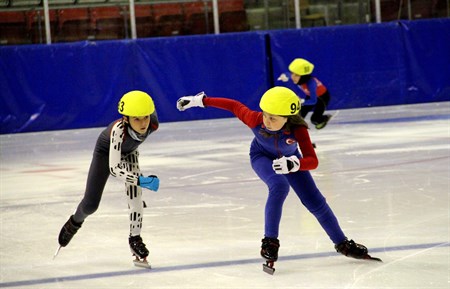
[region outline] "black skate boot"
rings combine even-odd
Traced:
[[[368,259],[377,261],[381,261],[381,259],[373,257],[371,257],[368,253],[368,249],[363,245],[356,243],[352,240],[347,239],[342,242],[338,244],[335,245],[335,247],[336,251],[348,257],[351,257],[357,259]]]
[[[323,129],[327,124],[332,117],[332,115],[326,114],[328,115],[324,115],[324,121],[320,123],[312,123],[316,126],[314,127],[319,130],[319,129]]]
[[[81,227],[82,223],[79,223],[75,222],[72,215],[62,228],[59,234],[58,241],[60,246],[63,247],[67,246],[73,237]]]
[[[266,259],[266,264],[263,264],[263,271],[272,275],[273,275],[275,271],[275,267],[273,269],[274,263],[278,258],[279,240],[275,238],[271,238],[265,237],[266,238],[262,239],[261,251],[260,253],[262,257]]]
[[[149,252],[139,234],[136,236],[130,236],[129,239],[129,243],[130,249],[133,255],[134,257],[135,255],[135,260],[133,261],[135,265],[141,267],[150,268],[150,266],[146,258],[149,254]]]

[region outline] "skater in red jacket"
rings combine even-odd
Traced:
[[[315,126],[316,129],[321,129],[325,127],[332,116],[329,114],[324,114],[330,100],[330,93],[324,84],[316,77],[312,75],[315,66],[307,60],[300,58],[296,58],[289,64],[290,78],[293,83],[297,85],[301,92],[299,96],[302,98],[302,104],[301,115],[304,119],[309,112],[313,112],[311,116],[311,121]],[[284,73],[277,79],[284,82],[290,81],[289,80],[288,76]]]
[[[252,130],[254,137],[249,150],[252,168],[259,177],[267,186],[269,192],[265,208],[265,223],[264,236],[261,247],[261,256],[267,260],[264,270],[269,273],[274,274],[273,263],[278,259],[278,250],[280,245],[278,237],[283,204],[291,187],[304,205],[314,215],[333,243],[337,251],[349,257],[360,259],[375,259],[368,255],[368,251],[366,247],[348,239],[340,228],[338,221],[322,194],[317,187],[309,171],[318,167],[318,160],[308,133],[308,126],[300,114],[300,98],[291,90],[284,87],[275,87],[270,89],[261,97],[260,104],[261,112],[253,111],[240,102],[228,98],[208,97],[203,93],[192,96],[181,97],[177,103],[177,108],[181,111],[194,107],[213,107],[230,111]]]

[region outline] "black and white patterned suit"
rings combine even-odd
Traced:
[[[142,227],[143,207],[141,187],[138,184],[138,179],[141,175],[138,160],[139,156],[138,147],[150,134],[158,129],[159,124],[156,110],[150,117],[150,124],[146,133],[142,135],[138,135],[123,119],[119,119],[111,123],[98,137],[89,171],[84,197],[78,206],[74,215],[74,220],[81,223],[90,215],[96,211],[99,205],[105,185],[110,174],[124,181],[128,198],[128,205],[130,213],[130,235],[133,236],[139,235]]]

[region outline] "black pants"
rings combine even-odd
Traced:
[[[106,183],[110,174],[109,160],[109,156],[98,152],[94,152],[88,175],[85,193],[74,214],[74,220],[80,223],[84,221],[88,216],[92,214],[98,209]],[[126,182],[125,185],[127,196],[130,220],[130,235],[135,236],[140,234],[142,226],[143,214],[142,189],[138,186]],[[138,176],[140,175],[140,172],[138,160],[139,152],[136,150],[127,155],[123,155],[121,160],[125,169],[130,172]]]
[[[326,93],[317,98],[317,101],[315,105],[306,105],[301,107],[301,115],[304,119],[310,111],[314,111],[311,117],[311,122],[315,125],[323,122],[326,121],[327,116],[324,116],[324,113],[327,107],[330,100],[330,95],[328,91]]]

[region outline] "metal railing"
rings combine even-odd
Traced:
[[[332,1],[318,0],[242,0],[248,28],[237,30],[261,30],[295,28],[301,28],[311,26],[323,26],[352,24],[373,23],[403,19],[411,19],[442,17],[450,17],[449,0],[354,0],[350,1],[336,0]],[[41,43],[45,34],[45,43],[51,44],[56,32],[52,27],[52,21],[50,12],[76,8],[91,8],[112,6],[121,8],[124,24],[124,38],[138,39],[136,19],[136,7],[143,5],[154,5],[168,3],[177,3],[182,4],[193,3],[193,0],[178,0],[170,1],[158,0],[154,1],[148,0],[0,0],[0,23],[2,19],[2,13],[11,11],[36,12],[39,39],[37,43]],[[212,33],[217,34],[222,33],[221,26],[220,11],[230,0],[200,0],[204,3],[205,25],[207,26],[206,33]],[[418,3],[424,7],[424,14],[417,7]],[[208,18],[212,15],[212,24]],[[0,27],[1,31],[9,28]],[[209,29],[208,24],[214,28]]]

